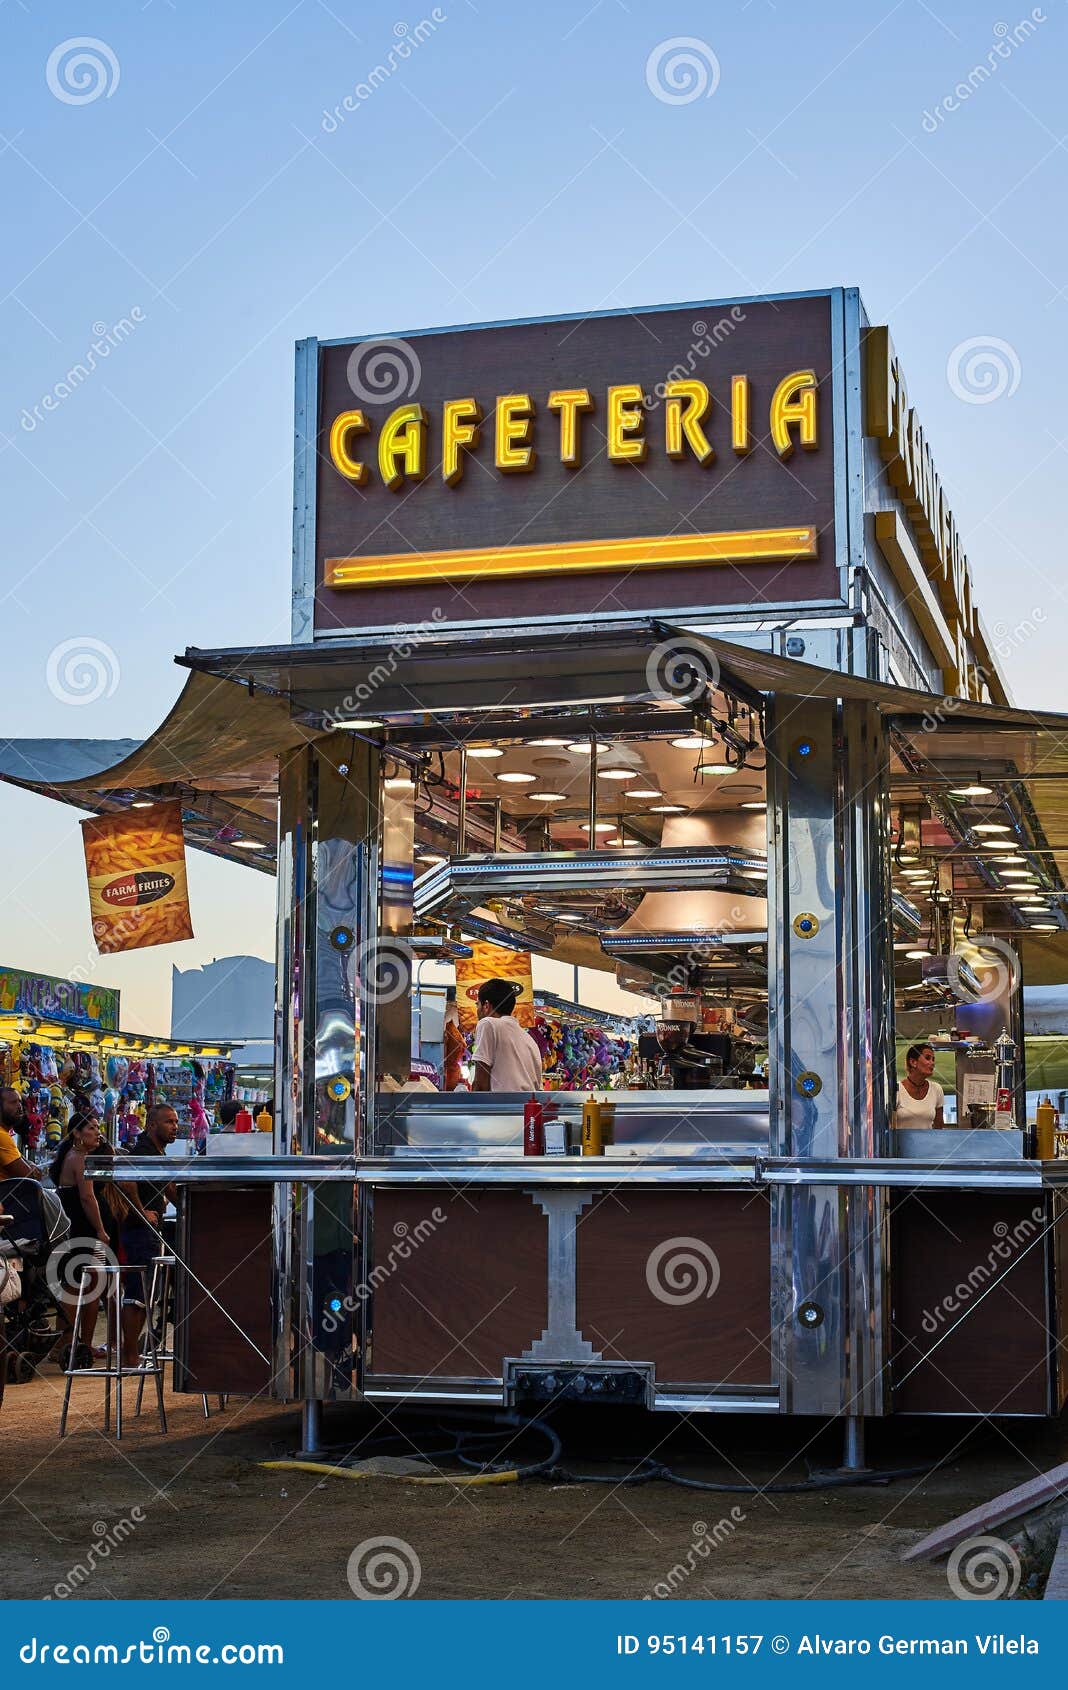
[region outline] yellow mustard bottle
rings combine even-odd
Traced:
[[[595,1156],[604,1154],[604,1147],[600,1104],[592,1094],[583,1104],[581,1149],[584,1156]]]
[[[262,1133],[269,1133],[273,1131],[273,1119],[267,1108],[264,1105],[255,1117],[255,1125],[257,1130]]]

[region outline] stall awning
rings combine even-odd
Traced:
[[[277,828],[278,760],[317,735],[293,716],[288,700],[253,691],[222,676],[193,673],[163,723],[145,741],[14,740],[0,743],[0,779],[98,814],[125,809],[134,798],[178,797],[182,802],[187,843],[198,848],[269,871],[273,868]],[[265,846],[263,851],[250,851],[242,840]]]

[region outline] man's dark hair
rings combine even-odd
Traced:
[[[146,1111],[146,1130],[151,1129],[164,1111],[177,1113],[172,1103],[160,1101],[153,1103]]]
[[[225,1099],[219,1106],[218,1112],[220,1124],[224,1127],[232,1126],[240,1110],[240,1103],[234,1099]]]
[[[478,990],[478,1001],[488,1003],[492,1011],[503,1015],[512,1015],[522,988],[514,983],[498,977],[494,977],[483,983]]]

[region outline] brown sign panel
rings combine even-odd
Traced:
[[[681,308],[413,335],[409,340],[355,342],[321,347],[316,532],[316,632],[387,625],[647,611],[836,599],[839,594],[834,525],[831,295]]]

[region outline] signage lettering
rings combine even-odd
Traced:
[[[407,483],[425,478],[431,444],[440,449],[440,475],[446,486],[455,487],[464,479],[466,457],[482,450],[485,413],[477,396],[469,395],[444,401],[434,443],[430,415],[420,403],[408,402],[393,409],[379,427],[375,453],[361,452],[362,438],[373,433],[373,424],[362,409],[343,410],[333,419],[328,436],[329,457],[340,475],[356,486],[366,486],[376,474],[367,457],[375,458],[378,477],[386,488],[399,493]],[[654,418],[661,401],[635,382],[608,385],[602,402],[606,457],[611,463],[641,465],[657,447],[671,460],[693,459],[702,466],[716,461],[714,394],[703,380],[688,377],[662,383],[663,417]],[[576,470],[583,466],[584,421],[599,409],[587,387],[550,390],[543,407],[556,419],[552,430],[538,418],[538,402],[530,392],[496,395],[492,408],[493,467],[502,475],[526,474],[536,470],[539,452],[554,452],[561,465]],[[768,432],[777,456],[785,461],[798,448],[806,452],[819,447],[817,375],[811,368],[788,372],[776,385],[769,405]],[[730,449],[741,458],[752,448],[750,379],[741,373],[731,378],[729,393]],[[902,444],[911,462],[912,447],[903,435]]]

